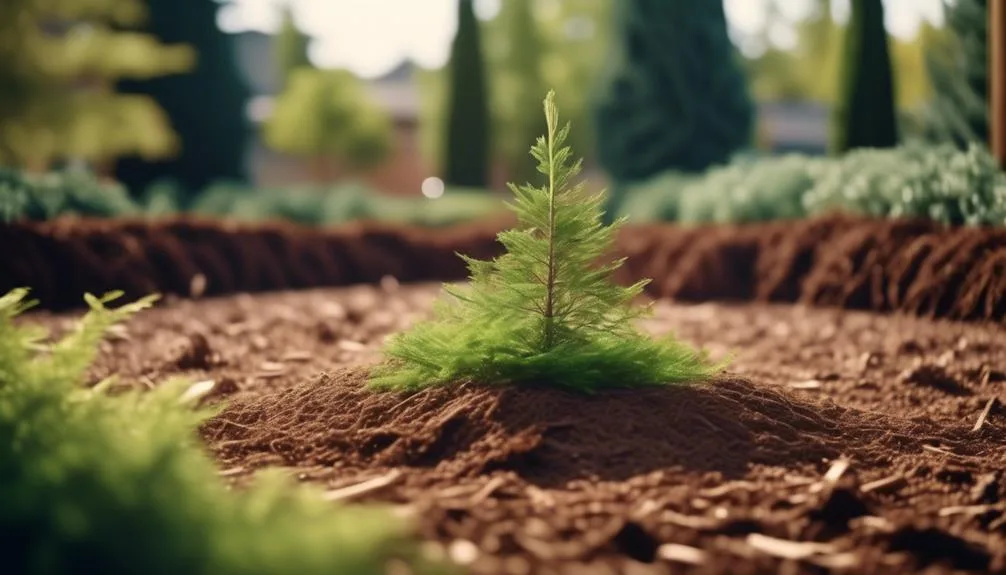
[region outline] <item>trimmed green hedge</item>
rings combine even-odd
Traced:
[[[248,221],[279,219],[311,226],[335,225],[355,220],[373,220],[409,223],[429,227],[445,226],[495,214],[503,210],[502,199],[486,191],[458,188],[448,189],[442,197],[435,199],[390,197],[381,194],[361,183],[349,182],[333,186],[295,186],[279,188],[254,188],[240,185],[217,184],[193,196],[167,182],[150,187],[140,200],[133,200],[122,186],[98,181],[91,174],[80,172],[63,172],[35,175],[0,169],[0,221],[31,220],[40,221],[66,215],[98,217],[134,216],[169,216],[183,213]]]
[[[1006,175],[984,147],[974,145],[963,151],[950,146],[913,146],[890,149],[859,149],[837,158],[807,156],[795,154],[764,158],[742,158],[698,176],[667,173],[641,184],[619,190],[625,197],[620,213],[635,221],[678,221],[686,223],[740,223],[804,217],[829,212],[841,212],[879,217],[924,217],[955,225],[1006,225]]]
[[[24,219],[31,220],[48,220],[63,214],[75,214],[94,217],[111,217],[137,212],[138,208],[123,186],[101,183],[88,173],[70,171],[34,175],[0,167],[0,223]]]
[[[314,490],[297,485],[276,473],[266,474],[248,489],[231,490],[218,478],[214,462],[202,451],[196,428],[210,413],[182,401],[185,382],[167,382],[153,390],[110,394],[105,383],[86,388],[84,378],[106,330],[152,303],[150,298],[112,310],[104,306],[111,298],[86,297],[91,309],[70,333],[53,342],[31,325],[15,321],[28,306],[26,289],[0,296],[0,445],[0,539],[4,540],[6,572],[27,575],[56,575],[68,573],[135,574],[271,575],[281,573],[340,575],[382,574],[389,559],[408,561],[418,573],[442,572],[441,567],[423,563],[407,526],[380,508],[335,506],[322,500]]]
[[[984,146],[972,145],[963,151],[950,145],[930,146],[915,144],[892,149],[858,149],[840,157],[823,157],[794,154],[772,157],[742,156],[700,175],[668,172],[639,184],[615,186],[616,214],[627,216],[632,222],[673,221],[685,223],[739,223],[798,218],[836,211],[878,217],[924,217],[952,225],[1006,225],[1006,176]],[[153,216],[188,213],[250,221],[283,219],[310,226],[333,225],[356,220],[402,222],[431,227],[445,226],[503,212],[503,198],[482,190],[450,189],[437,200],[389,197],[377,193],[362,184],[349,182],[332,187],[253,188],[223,184],[208,188],[187,206],[180,199],[188,196],[168,184],[153,186],[139,202],[133,201],[120,186],[99,183],[88,174],[72,173],[29,176],[0,169],[0,217],[4,221],[19,219],[43,220],[66,214],[106,217],[143,214]]]
[[[184,194],[170,184],[163,184],[150,188],[141,203],[143,212],[152,215],[166,215],[183,212],[248,221],[281,219],[311,226],[333,225],[358,220],[372,220],[409,223],[432,227],[445,226],[486,216],[501,211],[503,207],[500,198],[484,191],[456,188],[447,190],[440,199],[394,197],[383,195],[361,183],[349,181],[332,187],[304,185],[278,188],[251,188],[237,185],[219,184],[204,190],[187,206],[178,201]]]

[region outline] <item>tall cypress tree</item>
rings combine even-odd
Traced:
[[[141,193],[151,184],[161,179],[173,179],[183,188],[194,192],[216,181],[246,181],[245,156],[251,127],[245,111],[250,91],[237,66],[232,40],[217,27],[216,20],[219,3],[214,0],[189,0],[181,4],[176,0],[149,0],[149,31],[165,42],[190,44],[197,52],[197,64],[191,72],[183,75],[120,83],[120,90],[129,93],[147,94],[153,97],[167,113],[173,127],[182,142],[178,156],[166,161],[150,162],[137,158],[126,158],[118,164],[116,175],[134,194]]]
[[[474,13],[472,0],[458,0],[458,29],[452,44],[450,59],[446,130],[443,177],[447,184],[466,187],[487,187],[489,182],[490,138],[490,122],[488,96],[479,26]]]
[[[616,31],[605,74],[595,102],[595,110],[599,160],[616,182],[629,182],[644,179],[666,170],[699,171],[728,160],[734,152],[752,142],[754,109],[737,54],[728,36],[723,6],[719,0],[620,0],[615,7],[614,16]]]
[[[859,147],[893,147],[898,143],[897,122],[891,64],[882,0],[852,0],[850,21],[847,27],[842,66],[841,96],[833,113],[832,138],[832,151],[837,154]]]

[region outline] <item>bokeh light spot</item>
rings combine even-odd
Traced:
[[[433,199],[441,197],[445,190],[445,184],[439,177],[429,177],[422,182],[421,189],[423,195],[428,198]]]

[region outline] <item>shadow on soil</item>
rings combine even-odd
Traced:
[[[829,402],[802,398],[741,379],[727,378],[700,385],[609,391],[590,396],[539,387],[501,389],[470,386],[424,390],[413,394],[374,393],[364,388],[365,372],[347,370],[277,393],[238,399],[203,427],[204,436],[219,458],[231,464],[254,467],[257,460],[278,459],[288,465],[337,465],[346,469],[376,467],[419,467],[443,477],[471,476],[507,469],[542,487],[558,486],[575,479],[621,480],[656,470],[676,468],[700,472],[715,471],[726,477],[741,477],[751,463],[784,466],[813,463],[845,453],[864,460],[891,455],[891,450],[917,449],[926,432],[907,422],[841,408]]]

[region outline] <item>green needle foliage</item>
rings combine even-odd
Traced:
[[[372,383],[376,388],[408,389],[467,381],[486,384],[514,383],[555,385],[585,391],[614,386],[636,386],[701,380],[718,370],[704,355],[673,339],[656,340],[636,330],[633,321],[644,316],[649,308],[632,304],[648,282],[644,280],[625,288],[612,281],[611,274],[623,263],[621,259],[600,266],[597,262],[609,251],[621,219],[606,227],[602,222],[603,194],[588,196],[582,183],[572,183],[582,167],[565,144],[570,126],[559,127],[553,91],[543,101],[548,133],[530,149],[546,182],[540,187],[510,185],[517,201],[507,204],[518,216],[518,227],[497,236],[508,252],[489,262],[461,256],[468,264],[471,282],[466,289],[445,288],[451,298],[436,301],[433,318],[395,336],[386,347],[387,360],[372,372]]]
[[[279,473],[265,476],[248,488],[233,492],[218,477],[214,462],[203,452],[195,429],[209,414],[180,401],[184,382],[168,382],[148,392],[109,393],[105,384],[85,388],[83,378],[107,329],[152,303],[152,297],[111,310],[104,307],[116,294],[101,299],[89,296],[90,311],[69,334],[54,341],[33,326],[15,321],[32,304],[26,300],[27,290],[19,289],[0,296],[0,465],[0,538],[4,543],[4,572],[28,575],[56,575],[68,573],[245,575],[285,573],[339,575],[383,574],[391,557],[413,562],[414,573],[428,573],[410,540],[406,525],[378,509],[331,507],[313,492],[288,483]]]

